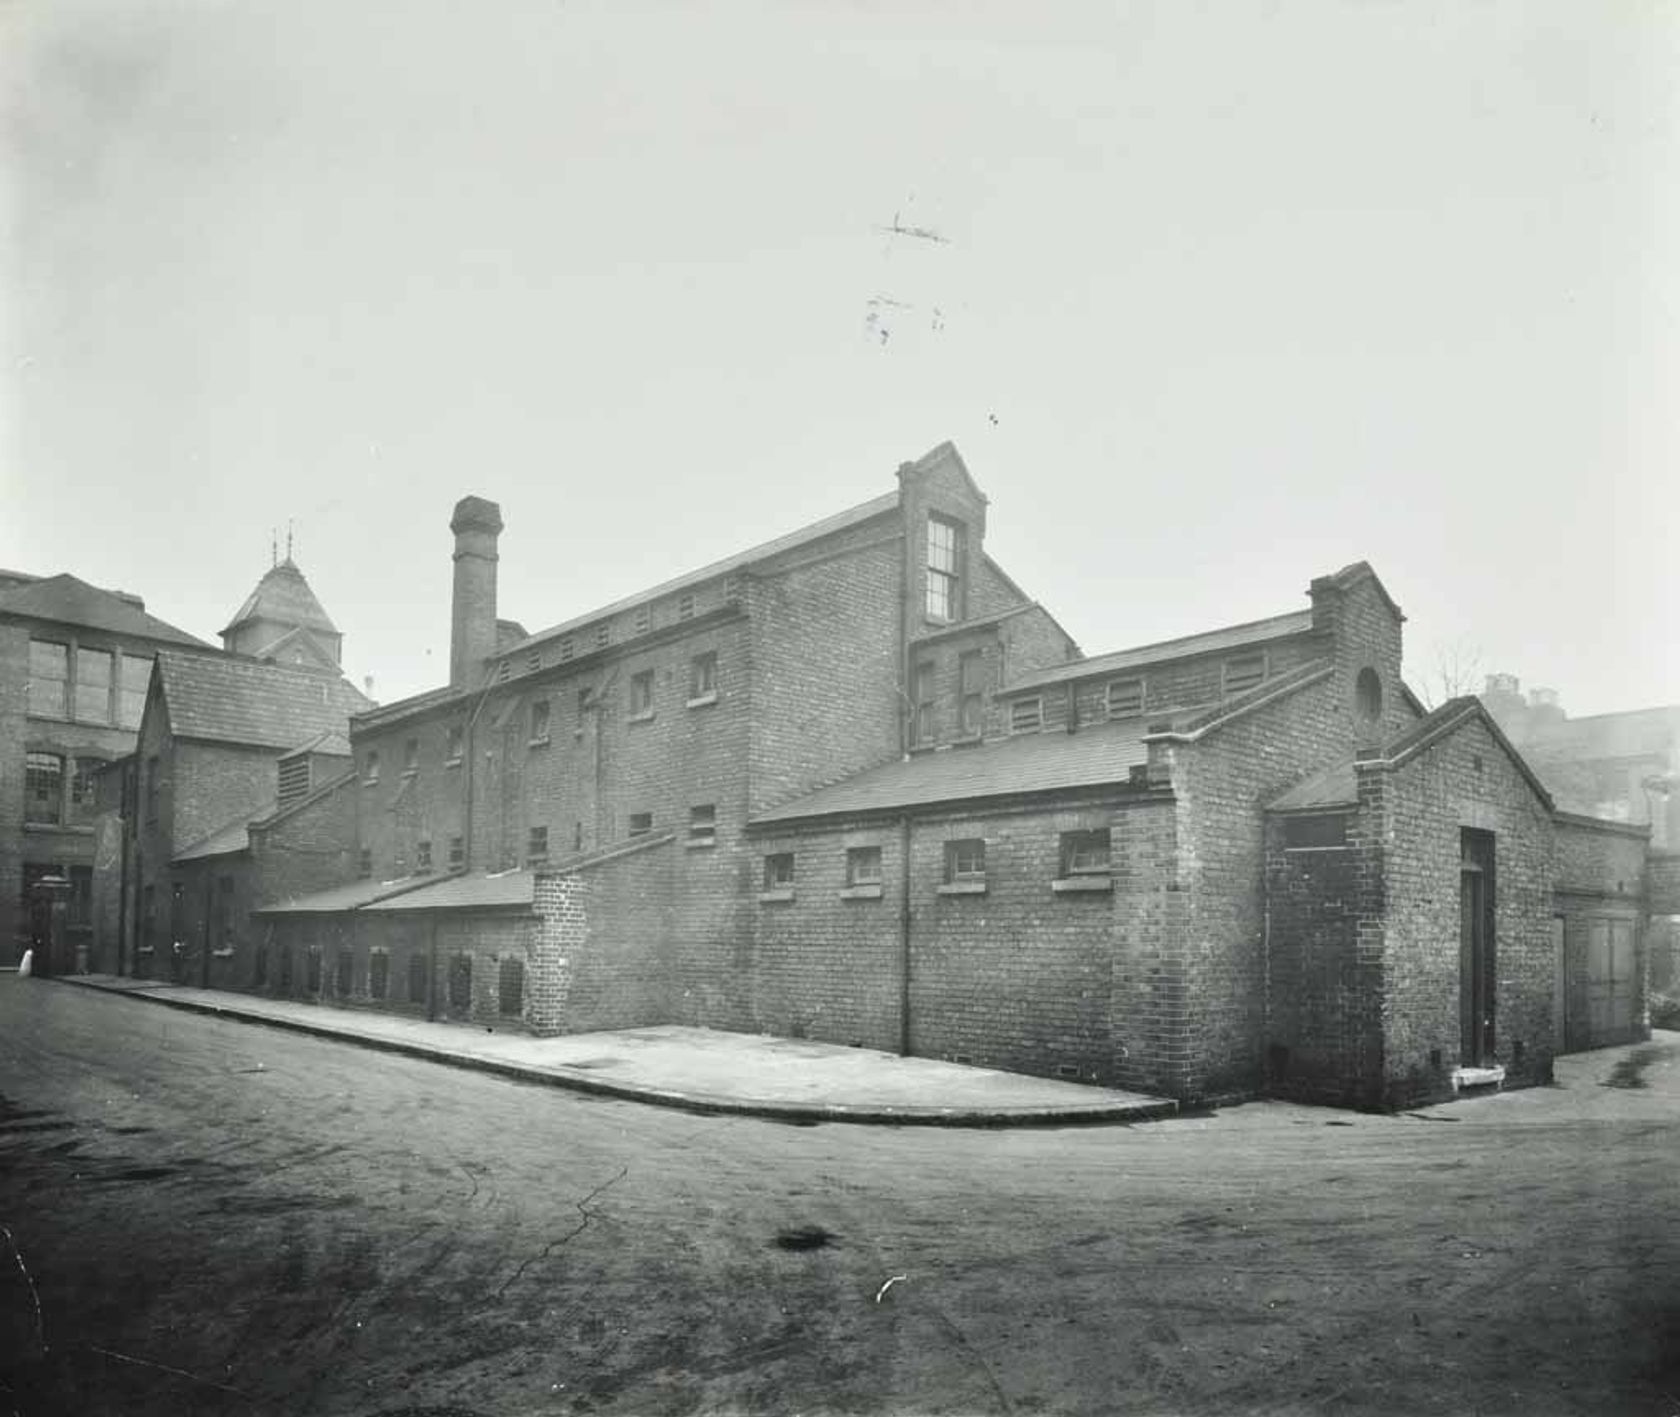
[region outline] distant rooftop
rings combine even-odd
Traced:
[[[209,649],[207,643],[145,612],[139,596],[97,588],[66,572],[49,577],[32,579],[9,590],[0,591],[0,615],[32,618],[95,629],[112,634]]]

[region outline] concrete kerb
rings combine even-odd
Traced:
[[[347,1031],[302,1020],[263,1015],[196,1000],[168,997],[168,984],[115,988],[70,976],[54,976],[44,982],[73,985],[111,996],[141,1000],[180,1010],[311,1036],[533,1084],[706,1115],[739,1115],[794,1124],[840,1123],[982,1129],[1044,1128],[1089,1125],[1122,1125],[1174,1116],[1178,1105],[1167,1098],[1157,1102],[1004,1109],[875,1106],[847,1104],[813,1105],[680,1092],[577,1075],[433,1047],[426,1044]]]

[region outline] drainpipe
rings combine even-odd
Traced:
[[[129,948],[129,918],[131,845],[128,819],[122,821],[122,830],[119,905],[117,928],[117,952],[116,971],[119,976],[128,975]]]
[[[473,795],[475,762],[474,729],[478,718],[495,683],[495,664],[486,665],[485,682],[466,725],[463,737],[463,818],[462,827],[463,849],[463,866],[466,873],[471,874],[473,861]]]
[[[911,817],[906,813],[901,820],[900,950],[901,956],[900,1040],[900,1054],[909,1057],[911,1050]]]
[[[436,912],[434,910],[429,925],[429,937],[428,952],[429,964],[427,998],[427,1021],[435,1021],[438,1014],[437,1004],[438,924]]]

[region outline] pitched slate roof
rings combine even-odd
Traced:
[[[622,612],[636,606],[798,548],[828,535],[845,530],[896,508],[899,504],[899,493],[895,491],[880,496],[787,534],[538,632],[511,646],[498,645],[497,654],[520,651]]]
[[[393,881],[361,880],[253,908],[253,914],[266,915],[326,913],[356,909],[383,898],[415,889],[429,878],[408,877]]]
[[[225,636],[247,621],[260,619],[337,634],[337,629],[317,599],[300,569],[289,557],[271,568],[259,581],[256,587],[221,633]]]
[[[326,733],[347,734],[349,715],[369,709],[371,703],[344,679],[324,673],[230,656],[194,655],[165,650],[156,657],[157,672],[161,676],[173,732],[179,737],[288,750]]]
[[[505,906],[531,906],[533,899],[534,876],[529,870],[515,870],[490,874],[454,875],[370,904],[367,908],[383,911],[405,911],[460,908],[478,909]]]
[[[173,861],[183,862],[243,851],[249,848],[248,823],[272,815],[278,808],[278,802],[274,801],[259,809],[241,814],[238,818],[175,853]]]
[[[135,601],[91,585],[67,573],[35,581],[0,594],[0,615],[39,618],[69,625],[84,626],[114,634],[207,648],[207,643],[145,612]]]
[[[1313,628],[1313,614],[1309,609],[1102,655],[1024,674],[1004,687],[1004,693],[1133,670],[1164,660],[1243,647],[1309,631]]]
[[[755,825],[834,815],[858,815],[940,803],[1128,782],[1132,768],[1147,763],[1143,723],[1139,722],[1100,724],[1072,734],[1057,732],[1018,735],[1009,739],[918,755],[870,769],[806,796],[758,814]]]

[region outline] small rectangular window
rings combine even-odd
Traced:
[[[692,594],[680,595],[677,602],[677,617],[679,621],[686,621],[694,617],[695,609],[695,600]]]
[[[653,827],[653,814],[649,812],[630,813],[629,820],[629,836],[633,838],[650,834]]]
[[[983,882],[985,878],[985,843],[983,839],[960,839],[945,842],[945,883],[952,884],[979,881]]]
[[[546,864],[548,857],[548,828],[544,826],[533,826],[528,829],[527,860],[530,865]]]
[[[1107,875],[1111,870],[1110,830],[1106,828],[1062,833],[1060,839],[1061,873],[1063,877],[1086,875]]]
[[[909,747],[930,746],[935,740],[934,700],[936,667],[932,660],[922,660],[915,664],[912,671],[911,694],[911,716],[909,728]]]
[[[368,847],[361,847],[358,853],[358,876],[363,879],[370,878],[373,872],[372,850]]]
[[[710,845],[716,842],[716,808],[714,804],[704,804],[691,807],[688,834],[689,843],[695,845]]]
[[[433,868],[432,859],[432,844],[430,840],[424,839],[417,842],[416,847],[416,874],[423,874],[430,873]]]
[[[651,607],[645,605],[635,608],[633,620],[633,633],[639,635],[648,633],[651,628]]]
[[[111,722],[113,673],[113,657],[112,652],[79,648],[76,655],[75,718],[83,722],[106,723]]]
[[[609,647],[612,642],[612,632],[610,622],[599,625],[596,629],[594,639],[596,649],[603,649]]]
[[[1015,733],[1036,732],[1042,729],[1042,699],[1038,696],[1014,700],[1010,708],[1010,732]]]
[[[765,891],[791,890],[794,883],[794,853],[777,853],[765,856],[763,881]]]
[[[50,825],[61,824],[63,817],[64,757],[54,754],[31,752],[26,754],[24,821],[31,823]]]
[[[575,638],[569,635],[561,638],[558,649],[558,658],[561,663],[569,662],[574,656],[576,651]]]
[[[634,674],[630,680],[629,703],[629,718],[634,719],[652,718],[654,711],[654,673],[651,669]]]
[[[446,754],[446,763],[451,765],[460,763],[464,754],[464,726],[459,724],[453,724],[448,728]]]
[[[69,820],[73,823],[87,823],[92,821],[97,809],[97,773],[107,765],[103,759],[78,756],[75,760],[70,785]]]
[[[690,668],[689,702],[693,704],[711,702],[717,698],[717,656],[715,652],[709,651],[692,657]]]
[[[882,882],[882,852],[879,846],[848,848],[846,860],[846,883],[848,887],[879,886]]]
[[[366,756],[364,766],[364,781],[366,785],[376,785],[379,780],[379,754],[377,750],[369,750]]]
[[[1240,694],[1261,684],[1266,677],[1266,655],[1262,652],[1232,657],[1224,662],[1224,692],[1228,695]]]
[[[412,776],[418,772],[419,762],[419,738],[411,737],[404,742],[403,772],[405,776]]]
[[[527,653],[526,666],[526,673],[537,673],[541,667],[541,656],[540,649],[533,649]]]
[[[29,652],[28,711],[31,715],[64,719],[69,717],[69,653],[67,645],[46,641],[30,640]]]
[[[550,740],[550,701],[544,698],[535,700],[530,704],[529,740],[531,744],[547,744]]]
[[[464,849],[464,842],[462,836],[453,836],[450,838],[448,862],[450,870],[459,870],[465,863]]]
[[[959,672],[959,735],[965,738],[979,737],[982,733],[984,654],[979,649],[962,653],[958,660]]]
[[[499,683],[508,681],[512,672],[510,660],[503,659],[496,667],[495,680]]]
[[[1112,719],[1138,716],[1143,713],[1145,688],[1144,679],[1134,677],[1112,681],[1107,685],[1106,702],[1108,717]]]

